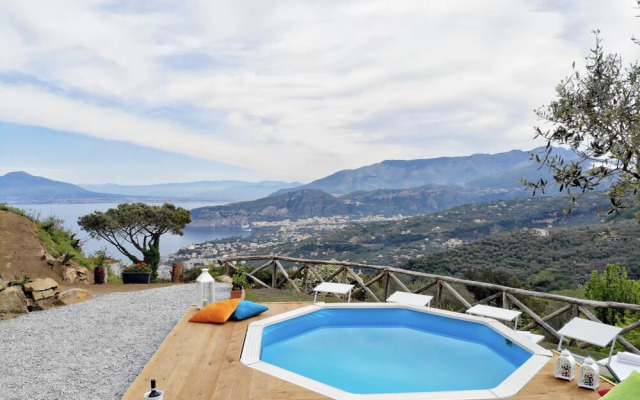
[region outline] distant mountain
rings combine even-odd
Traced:
[[[291,189],[284,189],[262,199],[219,206],[207,207],[192,211],[192,226],[239,226],[263,221],[296,220],[304,218],[341,215],[358,218],[373,215],[393,216],[398,214],[409,216],[429,213],[465,204],[499,200],[507,200],[532,196],[520,182],[520,178],[536,181],[541,178],[551,179],[550,174],[530,160],[530,152],[514,150],[509,152],[491,155],[479,154],[466,157],[449,157],[430,159],[402,161],[387,161],[354,170],[344,170],[322,179]],[[574,157],[572,152],[559,148],[554,151],[568,160]],[[534,155],[543,149],[539,148],[531,151]]]
[[[320,190],[305,189],[299,191],[266,197],[258,200],[242,202],[225,205],[198,208],[191,210],[191,227],[204,226],[240,226],[259,221],[278,221],[286,219],[293,219],[339,215],[346,215],[351,212],[352,206]]]
[[[429,213],[465,204],[530,197],[532,193],[521,187],[516,190],[498,188],[476,187],[457,185],[425,185],[417,188],[399,189],[383,189],[371,191],[358,191],[340,197],[336,197],[317,189],[304,189],[288,193],[273,195],[258,200],[198,208],[193,210],[191,226],[212,226],[217,227],[226,226],[235,227],[260,222],[269,222],[287,220],[295,220],[314,217],[346,216],[356,218],[374,215],[381,215],[388,217],[399,215],[409,216]]]
[[[0,202],[11,203],[44,203],[67,202],[84,202],[101,201],[105,202],[120,201],[126,197],[111,194],[99,193],[86,190],[78,186],[71,184],[52,180],[41,177],[31,175],[21,171],[8,173],[0,177]]]
[[[301,186],[299,182],[263,181],[254,183],[245,181],[227,180],[220,181],[204,181],[184,183],[172,183],[149,185],[128,185],[106,184],[80,184],[84,189],[106,193],[134,196],[146,196],[181,199],[198,200],[209,200],[223,202],[250,200],[261,198],[281,189],[290,189]]]
[[[273,194],[279,194],[289,191],[303,189],[318,189],[334,195],[342,195],[358,191],[368,191],[380,189],[401,189],[418,187],[430,184],[448,185],[453,184],[468,184],[474,186],[481,186],[480,182],[487,180],[482,186],[509,188],[522,187],[518,180],[522,177],[546,177],[546,171],[538,169],[538,165],[531,161],[529,152],[518,150],[513,150],[508,152],[495,154],[478,154],[461,157],[445,157],[429,159],[407,160],[390,160],[352,170],[343,170],[326,177],[296,188],[282,190]],[[556,148],[555,152],[568,160],[575,157],[572,152],[561,148]],[[538,153],[542,148],[536,148],[531,153]]]

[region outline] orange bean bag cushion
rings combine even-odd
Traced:
[[[190,322],[215,323],[221,324],[227,321],[236,309],[241,300],[242,299],[230,299],[213,303],[203,308],[189,319]]]

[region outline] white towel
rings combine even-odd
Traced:
[[[628,363],[626,364],[640,365],[640,355],[628,352],[618,352],[617,354],[617,358],[619,362]]]

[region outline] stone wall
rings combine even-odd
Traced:
[[[10,318],[33,311],[44,310],[58,306],[71,304],[87,300],[93,297],[88,291],[80,289],[70,289],[63,291],[58,283],[54,279],[48,278],[31,280],[23,284],[18,284],[15,282],[9,282],[3,281],[0,277],[0,320]]]

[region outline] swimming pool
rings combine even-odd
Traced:
[[[509,397],[518,392],[549,360],[551,353],[519,336],[512,330],[493,320],[435,309],[384,303],[380,304],[318,304],[252,323],[249,327],[241,360],[246,365],[336,399],[379,399],[382,393],[386,399],[482,399]]]

